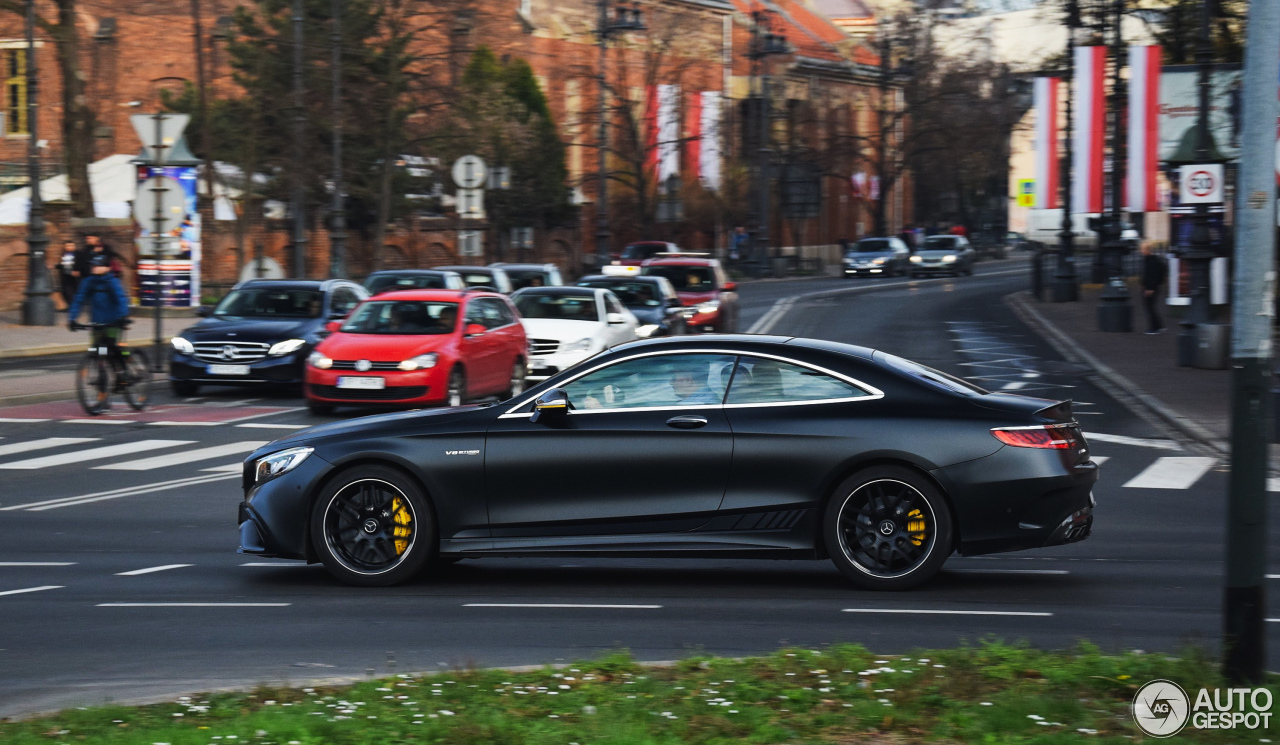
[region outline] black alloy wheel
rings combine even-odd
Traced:
[[[459,367],[455,367],[451,372],[448,379],[445,405],[449,407],[458,407],[464,404],[466,396],[466,381],[464,371]]]
[[[337,476],[324,489],[315,503],[311,517],[311,534],[314,548],[328,571],[343,584],[362,586],[388,586],[404,581],[418,572],[434,553],[434,521],[425,497],[414,482],[398,470],[379,465],[358,466]]]
[[[838,486],[825,510],[824,537],[833,562],[852,582],[866,589],[883,590],[907,589],[918,585],[935,575],[951,552],[953,539],[953,524],[948,506],[936,487],[923,476],[905,467],[879,466],[859,472]]]

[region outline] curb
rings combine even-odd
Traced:
[[[0,397],[0,407],[5,407],[52,402],[76,399],[77,393],[74,389],[64,391],[56,391],[34,394],[28,394]]]
[[[1005,302],[1025,323],[1036,331],[1067,360],[1090,367],[1105,381],[1126,394],[1118,399],[1140,417],[1153,418],[1187,439],[1206,447],[1221,455],[1229,455],[1228,443],[1196,422],[1181,414],[1146,392],[1138,385],[1085,350],[1067,334],[1056,327],[1027,301],[1029,291],[1020,291],[1006,296]]]
[[[11,358],[19,358],[84,353],[88,343],[86,338],[86,341],[74,344],[46,345],[34,347],[28,347],[9,349],[0,349],[0,359]]]

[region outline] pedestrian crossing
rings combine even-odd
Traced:
[[[56,449],[60,452],[10,461],[0,460],[0,470],[40,470],[91,463],[97,461],[112,460],[107,464],[87,466],[93,470],[127,471],[142,472],[230,457],[242,457],[270,441],[264,440],[246,440],[193,449],[182,447],[199,443],[193,440],[147,439],[108,445],[79,448],[70,447],[100,442],[100,438],[64,438],[52,437],[12,443],[0,446],[0,457]],[[126,456],[162,451],[166,452],[140,458],[120,460]]]

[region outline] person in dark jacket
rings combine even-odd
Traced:
[[[1154,243],[1148,242],[1142,245],[1143,257],[1141,280],[1143,295],[1143,302],[1148,320],[1148,329],[1145,333],[1149,335],[1158,334],[1165,331],[1165,326],[1158,310],[1159,296],[1159,290],[1165,281],[1168,269],[1166,260],[1157,253],[1154,247]]]
[[[110,325],[110,327],[94,329],[94,346],[106,346],[110,349],[113,360],[119,361],[119,341],[123,328],[127,323],[130,311],[128,298],[119,280],[110,269],[110,257],[104,252],[98,252],[90,258],[90,273],[82,279],[68,312],[68,328],[73,331],[81,328],[78,319],[82,309],[87,303],[90,313],[90,323]]]

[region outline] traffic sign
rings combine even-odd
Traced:
[[[1018,182],[1018,189],[1016,199],[1016,204],[1021,207],[1035,207],[1035,179],[1020,179]]]
[[[467,155],[460,158],[452,165],[452,178],[458,186],[467,189],[474,189],[482,186],[485,182],[488,175],[486,164],[480,157],[473,155]]]
[[[1182,204],[1218,204],[1224,202],[1224,191],[1223,166],[1219,164],[1204,164],[1200,165],[1184,165],[1180,167],[1179,196]]]
[[[185,216],[186,200],[184,191],[176,179],[166,176],[153,176],[142,183],[138,185],[133,207],[133,215],[136,222],[151,231],[154,238],[156,204],[159,199],[161,216],[165,219],[160,231],[167,233],[180,226]]]
[[[162,163],[182,135],[190,120],[190,114],[136,114],[130,116],[130,121],[139,139],[143,144],[145,157],[153,164]],[[163,146],[158,157],[154,146],[157,140],[157,115],[159,119],[159,142]]]
[[[483,199],[484,190],[480,189],[468,188],[459,188],[456,194],[456,208],[459,216],[468,219],[484,219],[485,215]]]

